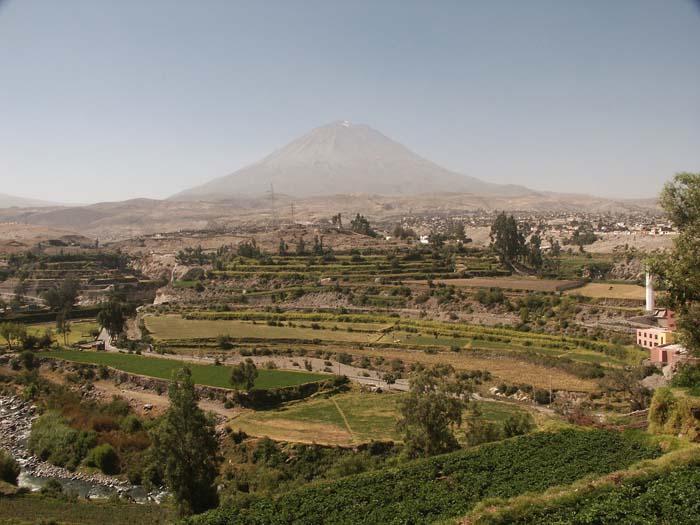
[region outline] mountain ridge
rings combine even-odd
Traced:
[[[20,208],[43,207],[52,207],[61,206],[62,204],[54,202],[45,201],[38,199],[27,198],[3,193],[0,193],[0,208]]]

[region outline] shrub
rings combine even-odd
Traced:
[[[130,414],[123,419],[120,426],[122,431],[129,433],[134,433],[139,431],[143,429],[142,423],[138,417],[134,414]]]
[[[119,473],[119,458],[117,452],[110,444],[106,443],[99,445],[90,450],[85,461],[86,465],[98,468],[104,473],[110,475]]]
[[[503,428],[504,437],[508,438],[526,434],[533,430],[535,426],[531,416],[528,414],[522,413],[520,414],[515,414],[510,416],[504,421]]]
[[[45,485],[41,488],[40,493],[45,496],[56,498],[62,497],[64,492],[62,484],[56,479],[49,479]]]
[[[59,466],[74,470],[86,455],[89,449],[95,445],[96,435],[93,431],[79,431],[69,426],[66,420],[56,412],[47,412],[33,423],[28,445],[30,451],[41,458]]]
[[[17,486],[17,480],[20,473],[20,466],[14,458],[3,450],[0,448],[0,480]]]

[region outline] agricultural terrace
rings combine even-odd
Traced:
[[[631,345],[622,346],[603,341],[515,330],[514,329],[434,321],[406,319],[378,314],[346,314],[291,312],[280,313],[248,310],[239,310],[228,312],[215,312],[195,311],[183,315],[146,315],[144,319],[146,327],[155,339],[169,343],[176,347],[196,343],[197,347],[216,344],[216,336],[225,335],[239,342],[272,342],[276,340],[287,343],[351,343],[353,348],[370,346],[401,349],[414,349],[483,350],[498,350],[510,353],[533,352],[555,357],[568,357],[577,361],[616,365],[636,362],[644,356]]]
[[[230,422],[230,426],[234,429],[243,431],[248,435],[261,437],[265,436],[275,440],[287,442],[314,443],[327,445],[350,446],[373,441],[400,441],[401,438],[395,427],[399,418],[397,403],[404,394],[377,394],[352,392],[323,399],[312,399],[301,402],[291,403],[281,408],[265,411],[247,411]],[[476,410],[479,418],[500,425],[511,415],[530,413],[524,408],[510,403],[473,401],[465,415],[466,419]]]
[[[435,279],[434,283],[450,284],[457,287],[470,288],[497,288],[515,290],[545,292],[555,292],[579,287],[582,283],[578,280],[540,279],[533,277],[516,277],[507,276],[503,277],[477,277],[465,279],[461,278],[451,279]],[[425,284],[425,281],[408,281],[407,284]]]
[[[252,276],[264,280],[270,280],[274,278],[295,279],[301,282],[315,281],[324,278],[346,282],[374,281],[377,277],[387,281],[394,280],[429,278],[445,275],[465,277],[474,276],[507,275],[508,273],[493,255],[482,254],[468,255],[456,255],[451,258],[434,258],[416,251],[401,255],[334,255],[330,257],[286,256],[267,256],[262,260],[238,256],[232,261],[222,265],[213,271],[211,275],[222,278],[243,278]]]
[[[85,363],[108,366],[125,372],[163,379],[171,379],[175,371],[183,366],[182,361],[163,358],[141,356],[134,354],[98,352],[93,351],[54,350],[43,352],[38,352],[38,355],[80,363]],[[254,388],[259,389],[268,389],[288,387],[328,379],[329,375],[325,374],[297,371],[290,371],[259,369]],[[223,366],[188,363],[195,383],[201,385],[230,389],[234,389],[229,381],[230,369]]]

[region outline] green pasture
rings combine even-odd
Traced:
[[[90,351],[60,350],[39,352],[38,355],[56,358],[79,363],[88,363],[108,366],[125,372],[163,379],[172,379],[173,375],[177,370],[186,365],[191,368],[193,378],[196,384],[216,387],[233,389],[229,381],[230,368],[225,366],[195,364],[173,359],[150,357],[133,354]],[[258,376],[255,382],[255,389],[268,389],[294,386],[306,383],[327,379],[328,375],[308,372],[258,369]]]

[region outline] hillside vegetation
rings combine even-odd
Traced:
[[[276,499],[264,499],[254,502],[248,509],[222,508],[189,519],[189,525],[237,525],[268,524],[341,525],[357,523],[360,515],[364,524],[407,524],[430,523],[461,515],[486,497],[510,497],[530,491],[541,491],[556,484],[569,483],[589,474],[603,474],[628,466],[637,461],[658,456],[661,451],[642,433],[566,429],[556,432],[542,432],[472,449],[407,463],[403,466],[346,477],[333,482],[312,485],[287,493]]]

